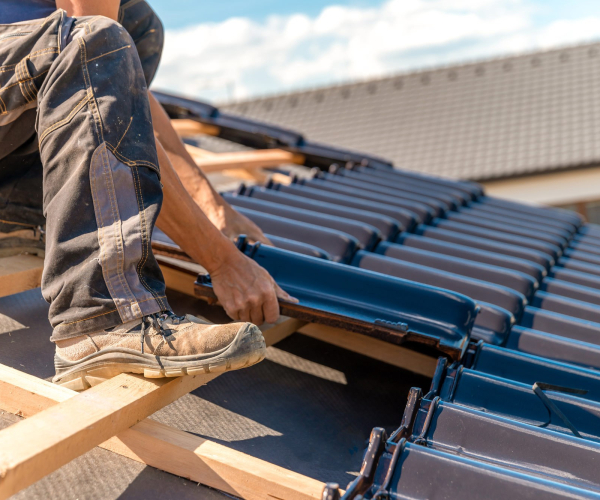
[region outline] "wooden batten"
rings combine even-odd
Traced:
[[[300,500],[319,499],[324,486],[321,482],[207,440],[167,426],[149,419],[145,419],[104,442],[99,446],[120,455],[242,498],[252,500],[281,499]],[[0,409],[26,417],[31,417],[79,395],[75,392],[52,384],[14,369],[0,365]],[[4,480],[0,479],[0,498],[5,498]],[[63,415],[63,419],[68,422],[71,415]],[[39,443],[40,452],[44,443]]]
[[[299,328],[298,332],[311,337],[366,356],[427,377],[432,377],[436,367],[437,359],[388,342],[343,329],[312,323]]]
[[[263,184],[269,179],[269,175],[266,171],[259,169],[254,169],[246,170],[237,168],[235,169],[227,169],[220,171],[221,174],[230,177],[234,178],[239,181],[250,181],[250,182]]]
[[[118,433],[127,429],[182,396],[215,378],[218,374],[202,374],[175,378],[151,379],[129,374],[120,374],[88,390],[5,429],[0,432],[0,499],[7,498],[100,444]]]
[[[172,119],[171,123],[176,132],[182,137],[186,137],[198,135],[205,135],[218,136],[220,132],[219,127],[202,123],[191,119]]]
[[[200,271],[201,267],[196,264],[183,262],[178,262],[172,257],[158,254],[153,244],[153,250],[162,272],[167,288],[172,289],[190,296],[195,296],[195,288],[194,284],[197,275]],[[165,250],[165,254],[169,254]]]
[[[273,149],[233,152],[207,155],[190,148],[186,148],[202,171],[206,173],[217,172],[234,169],[254,169],[277,166],[284,164],[303,164],[305,156],[280,149]]]
[[[44,259],[35,255],[27,254],[21,254],[0,258],[0,297],[6,296],[39,287],[41,283]]]
[[[186,150],[195,161],[200,161],[204,159],[213,157],[218,156],[218,154],[189,144],[185,144]]]

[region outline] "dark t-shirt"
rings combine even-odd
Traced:
[[[11,24],[17,22],[26,21],[36,19],[44,18],[52,14],[56,9],[56,5],[55,0],[0,0],[0,24]]]

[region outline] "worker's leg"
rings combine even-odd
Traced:
[[[42,288],[44,296],[50,303],[50,320],[54,328],[54,341],[100,330],[168,309],[162,275],[150,249],[150,236],[162,202],[162,193],[145,81],[135,46],[127,31],[115,22],[103,17],[74,19],[69,40],[49,69],[37,96],[38,104],[37,127],[41,160],[44,166],[44,207],[46,219],[46,260]]]
[[[37,139],[34,132],[28,141],[5,157],[0,159],[0,257],[5,257],[17,254],[26,253],[43,256],[45,248],[43,228],[45,222],[42,206],[42,167],[37,146]],[[0,150],[5,145],[0,139]]]
[[[150,236],[161,205],[162,195],[145,79],[134,43],[122,25],[103,17],[66,19],[62,11],[14,37],[20,41],[0,54],[10,75],[0,81],[0,160],[16,157],[32,140],[31,110],[37,110],[36,126],[43,174],[43,207],[46,218],[47,243],[42,293],[50,303],[50,320],[54,328],[56,381],[77,391],[117,373],[132,372],[155,377],[222,371],[250,366],[264,358],[264,341],[258,329],[249,323],[210,325],[190,316],[176,317],[170,311],[164,295],[165,285],[150,246]]]
[[[8,119],[4,111],[0,104],[0,175],[0,233],[16,233],[10,239],[3,237],[0,241],[0,257],[5,246],[8,252],[16,248],[15,243],[22,250],[31,251],[33,246],[37,252],[43,252],[44,245],[38,228],[45,225],[42,206],[43,176],[35,127],[36,109],[27,105],[27,101],[17,87],[16,94],[21,101],[12,107],[20,109],[18,119]],[[119,22],[128,32],[134,41],[148,87],[155,74],[161,57],[164,40],[164,29],[159,18],[145,0],[122,0],[119,12]],[[0,47],[0,60],[5,61],[10,56],[15,64],[19,57],[35,52],[34,57],[38,70],[34,82],[37,88],[43,83],[43,72],[48,69],[58,53],[56,37],[62,23],[58,13],[53,23],[41,19],[27,24],[0,27],[0,36],[5,39],[20,32],[32,30],[31,36],[14,38],[21,48],[15,51],[14,43],[3,43]],[[3,70],[0,74],[0,84],[8,83],[11,72]],[[47,24],[43,29],[36,28],[35,24],[40,25]],[[64,44],[69,33],[63,33]]]
[[[135,44],[142,66],[147,86],[149,86],[154,77],[159,64],[162,52],[164,40],[164,31],[162,23],[159,18],[150,6],[145,0],[122,0],[118,18],[119,22],[128,32],[131,36]]]
[[[36,104],[26,90],[27,98],[22,91],[30,85],[39,86],[58,51],[56,42],[61,18],[58,12],[54,17],[15,25],[0,25],[0,59],[2,67],[0,71],[0,234],[0,257],[23,252],[43,254],[44,250],[41,228],[45,223],[42,206],[42,167],[39,155],[35,130]],[[24,67],[21,61],[27,57],[27,77],[21,71]]]

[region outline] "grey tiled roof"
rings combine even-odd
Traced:
[[[221,109],[299,130],[309,139],[379,155],[391,159],[398,167],[450,177],[479,180],[520,175],[600,163],[600,42],[554,50],[397,75],[392,77],[258,99],[221,106]]]

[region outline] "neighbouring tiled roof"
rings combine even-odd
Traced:
[[[380,79],[252,100],[221,106],[223,110],[296,129],[309,139],[379,155],[393,160],[397,167],[449,177],[478,180],[507,177],[600,163],[600,43],[589,44],[404,74]]]

